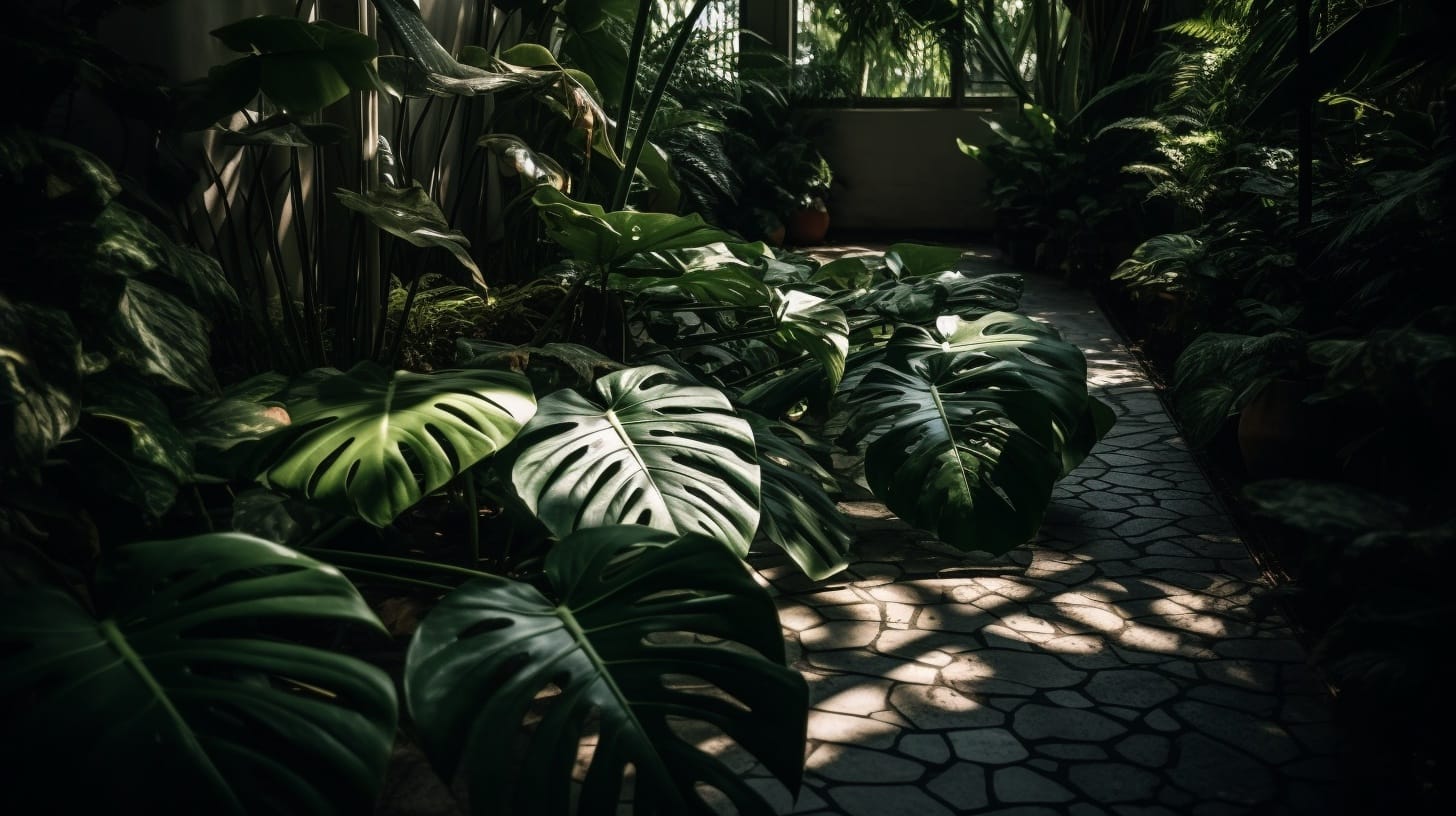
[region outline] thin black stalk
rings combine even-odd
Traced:
[[[467,183],[480,160],[482,151],[476,150],[467,155],[462,152],[461,161],[455,166],[464,168],[458,177],[460,181],[456,195],[450,206],[448,218],[452,226],[457,225],[462,203],[466,197],[465,191],[473,188]],[[480,186],[484,185],[484,178]]]
[[[316,284],[317,280],[317,271],[312,252],[306,205],[302,188],[301,165],[298,159],[298,148],[290,147],[289,191],[295,224],[295,236],[300,262],[300,287],[304,302],[305,322],[310,351],[315,361],[322,364],[324,360],[324,353]]]
[[[198,512],[205,524],[208,532],[216,532],[216,527],[209,512],[200,490],[196,484],[191,486],[191,494]]]
[[[1296,0],[1296,41],[1297,53],[1296,76],[1298,128],[1298,217],[1299,231],[1296,237],[1298,255],[1302,270],[1309,261],[1305,233],[1312,223],[1313,190],[1312,175],[1313,129],[1313,100],[1311,91],[1310,60],[1310,32],[1311,0]]]
[[[455,587],[450,585],[384,572],[349,566],[338,566],[338,569],[353,580],[355,578],[372,579],[376,581],[403,586],[429,589],[444,592],[451,592]]]
[[[464,490],[463,499],[467,515],[467,537],[472,566],[478,565],[480,560],[479,504],[474,474],[467,472],[462,474]]]
[[[531,345],[538,346],[545,342],[551,335],[553,329],[575,305],[587,283],[587,276],[583,275],[575,281],[566,295],[532,339]]]
[[[633,135],[630,148],[620,175],[610,210],[620,210],[624,208],[632,180],[644,149],[649,140],[653,122],[671,77],[687,44],[693,35],[696,22],[710,0],[697,0],[682,23],[678,33],[661,68],[638,125]],[[629,84],[635,81],[635,74],[627,76]]]
[[[652,4],[650,0],[639,0],[623,86],[618,107],[618,118],[617,129],[613,136],[613,150],[620,157],[625,150],[636,86],[637,77],[649,27]]]
[[[262,285],[262,262],[252,241],[242,241],[239,235],[239,225],[233,214],[228,190],[208,153],[204,150],[203,155],[204,165],[208,171],[214,187],[218,190],[226,222],[231,233],[231,246],[235,268],[240,268],[244,266],[242,262],[241,247],[246,246],[252,259],[256,278],[252,283],[260,298],[263,316],[267,315],[266,287]],[[246,281],[239,279],[234,281],[234,287],[240,291],[245,288]]]
[[[420,285],[425,275],[421,268],[416,273],[410,285],[401,314],[396,325],[396,333],[388,359],[388,367],[392,370],[398,366],[400,356],[408,329],[408,319]]]
[[[404,142],[405,124],[408,119],[409,97],[402,97],[396,108],[395,133],[392,146],[394,153],[399,174],[396,183],[400,186],[404,186],[407,172],[402,166],[404,159],[402,148]]]
[[[338,550],[309,546],[296,548],[302,553],[340,566],[360,564],[381,568],[390,567],[421,572],[431,572],[467,578],[489,577],[487,573],[446,563],[364,553],[348,550]]]
[[[415,152],[414,148],[418,141],[424,125],[428,119],[436,97],[430,96],[426,100],[409,133],[409,137],[405,144],[396,146],[396,155],[401,166],[401,175],[407,175],[410,180],[415,179],[414,166]],[[405,186],[402,178],[400,186]]]
[[[452,101],[444,123],[442,129],[435,153],[435,160],[430,172],[430,176],[428,188],[430,196],[434,199],[439,192],[439,185],[442,173],[445,152],[450,138],[450,132],[459,109],[464,98],[457,96]]]
[[[264,184],[262,191],[262,199],[268,233],[268,242],[264,245],[270,257],[279,294],[280,304],[287,325],[295,343],[300,350],[308,347],[305,339],[305,333],[300,324],[303,319],[294,312],[284,255],[278,234],[279,224],[272,202],[273,190]],[[255,176],[255,192],[263,174],[261,165]]]

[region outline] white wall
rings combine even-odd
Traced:
[[[813,121],[823,121],[819,143],[836,175],[829,202],[832,231],[991,230],[994,213],[985,205],[985,169],[957,149],[957,136],[971,144],[987,144],[994,138],[985,120],[1007,121],[1014,116],[1013,101],[965,108],[876,108],[818,109],[802,112]]]

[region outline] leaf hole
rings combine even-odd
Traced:
[[[452,473],[458,473],[462,470],[458,452],[441,430],[433,424],[425,424],[425,431],[443,451],[448,460]]]
[[[663,385],[674,384],[678,382],[678,375],[665,371],[651,375],[643,380],[639,383],[636,390],[643,391],[650,390]]]
[[[513,621],[506,617],[496,617],[494,618],[486,618],[476,622],[462,630],[457,637],[457,640],[466,640],[508,628],[513,625]]]
[[[322,459],[314,469],[304,490],[305,496],[310,497],[315,495],[319,485],[327,473],[355,441],[355,437],[350,437]]]

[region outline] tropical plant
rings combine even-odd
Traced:
[[[0,357],[5,362],[0,387],[0,417],[4,435],[0,474],[8,486],[2,510],[9,524],[75,524],[78,506],[93,509],[96,523],[134,517],[143,527],[166,516],[209,468],[208,450],[261,434],[281,421],[237,390],[220,393],[209,359],[209,326],[238,308],[236,298],[214,261],[194,250],[175,244],[155,225],[121,202],[121,186],[109,168],[93,155],[67,143],[23,131],[0,134],[0,188],[14,210],[2,232],[21,268],[49,270],[47,275],[9,276],[0,291]],[[42,509],[61,498],[61,508]],[[116,511],[118,503],[137,512]]]
[[[725,794],[741,813],[772,813],[759,795],[695,741],[726,733],[792,790],[799,786],[808,688],[798,673],[785,667],[783,641],[773,604],[721,543],[694,533],[681,536],[637,526],[605,526],[581,530],[563,538],[545,558],[546,590],[492,576],[475,579],[446,596],[425,620],[412,641],[404,676],[410,711],[427,736],[426,749],[444,773],[463,766],[475,812],[490,813],[545,806],[550,812],[568,812],[570,789],[561,783],[577,762],[583,737],[597,741],[582,779],[582,800],[597,808],[631,796],[635,809],[692,810],[706,807],[700,785]],[[540,720],[523,745],[503,723],[517,723],[538,708]],[[628,767],[635,771],[634,794],[623,792]],[[677,682],[675,675],[691,675],[693,684]],[[541,698],[552,686],[560,692]]]
[[[4,759],[18,772],[7,795],[18,807],[74,811],[128,802],[165,811],[312,813],[355,813],[372,805],[396,732],[395,686],[383,671],[363,661],[326,648],[326,638],[308,636],[321,625],[363,627],[383,634],[383,627],[353,585],[334,568],[269,542],[236,533],[218,533],[194,538],[129,544],[107,557],[88,596],[80,598],[55,585],[8,588],[0,597],[0,641],[8,658],[0,689],[7,702]],[[87,785],[75,785],[76,764],[58,758],[75,755],[76,738],[88,733]]]
[[[901,328],[884,347],[884,361],[872,364],[845,399],[849,412],[846,442],[864,445],[869,486],[893,511],[920,527],[933,528],[942,540],[962,549],[1001,553],[1027,541],[1039,527],[1053,484],[1081,461],[1111,423],[1111,413],[1086,395],[1085,366],[1078,349],[1061,341],[1054,331],[1023,316],[994,312],[970,323],[954,316],[938,318],[933,331],[915,327]]]
[[[243,207],[212,241],[226,273],[119,202],[119,183],[93,156],[25,133],[0,142],[0,183],[23,207],[4,236],[57,279],[17,279],[0,291],[0,406],[9,436],[0,535],[5,579],[0,644],[19,668],[0,679],[9,700],[39,704],[6,720],[30,730],[51,723],[43,740],[5,739],[37,791],[79,767],[99,784],[58,793],[93,806],[169,775],[186,781],[148,787],[157,809],[353,813],[372,801],[401,716],[382,666],[403,658],[407,742],[421,746],[443,780],[464,779],[479,814],[544,802],[552,812],[703,810],[711,787],[746,814],[771,812],[762,796],[698,743],[728,736],[794,793],[801,774],[808,694],[786,657],[772,602],[741,561],[759,541],[779,546],[816,580],[846,567],[853,534],[833,501],[846,474],[828,469],[835,431],[869,460],[868,481],[910,520],[963,547],[1001,551],[1029,538],[1054,483],[1105,430],[1105,412],[1087,396],[1081,354],[1040,325],[1013,314],[1021,281],[945,248],[900,243],[881,259],[818,265],[690,217],[625,209],[668,193],[673,174],[649,139],[704,0],[660,34],[668,57],[649,83],[639,65],[653,24],[648,3],[512,3],[515,29],[553,42],[558,21],[566,28],[561,51],[489,36],[453,55],[431,35],[414,4],[375,0],[391,54],[351,29],[286,17],[254,18],[216,32],[240,57],[179,92],[183,125],[211,128],[248,157],[235,176],[207,168],[222,201]],[[462,224],[459,177],[480,179],[485,158],[515,174],[513,212],[528,214],[542,237],[520,288],[501,287]],[[261,363],[285,369],[221,387],[209,361],[209,320],[245,309],[273,334]],[[358,94],[387,93],[394,139],[325,121]],[[81,485],[98,505],[140,487],[135,509],[88,516],[41,495]],[[946,387],[958,409],[937,416],[886,405],[898,375],[920,396]],[[436,354],[443,324],[464,329],[458,366],[414,373],[394,364]],[[374,157],[331,198],[317,193],[351,139]],[[545,301],[528,343],[503,343],[483,327]],[[935,506],[911,507],[892,483],[896,472],[938,475]],[[93,717],[104,717],[103,743],[79,761],[60,761]],[[451,145],[477,157],[455,176],[440,169]],[[371,644],[338,623],[388,630],[396,642]],[[434,274],[470,272],[459,286],[433,286]],[[583,739],[595,739],[591,761],[573,777]],[[537,127],[488,132],[509,121]]]

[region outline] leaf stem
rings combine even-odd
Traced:
[[[199,769],[228,804],[230,812],[241,815],[245,810],[233,790],[197,739],[192,729],[174,705],[167,692],[132,647],[113,619],[99,621],[98,628],[100,634],[148,689],[173,725],[178,736],[196,760]]]
[[[413,570],[419,572],[435,572],[467,578],[490,577],[489,573],[439,562],[389,556],[345,550],[338,550],[315,547],[299,547],[298,551],[343,568],[357,564]]]
[[[669,82],[684,49],[691,38],[697,21],[708,4],[708,0],[695,0],[694,5],[681,23],[681,27],[663,63],[640,120],[631,140],[631,146],[620,175],[610,209],[614,211],[621,210],[625,207],[632,180],[644,149],[648,142],[654,118],[664,96]],[[628,84],[635,82],[635,75],[627,77]]]

